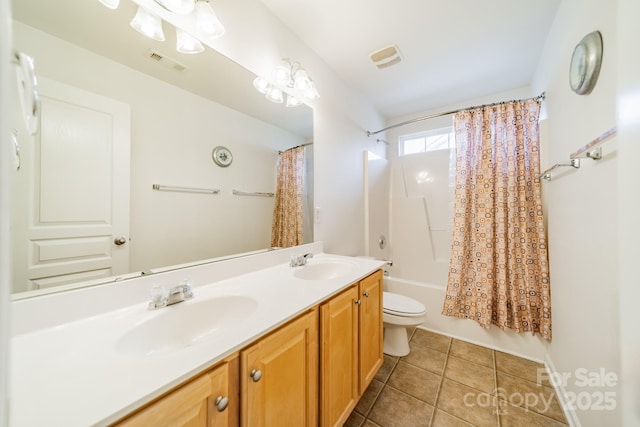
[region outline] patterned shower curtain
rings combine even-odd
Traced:
[[[285,151],[280,154],[278,162],[277,180],[271,242],[271,247],[288,247],[303,244],[303,220],[302,213],[303,199],[304,159],[304,147],[297,147]]]
[[[456,169],[452,247],[446,295],[442,314],[455,317],[473,319],[487,329],[492,323],[503,329],[509,328],[519,332],[537,333],[547,340],[551,340],[551,306],[547,247],[541,199],[539,144],[539,100],[530,99],[470,110],[456,114],[454,121],[456,144]]]

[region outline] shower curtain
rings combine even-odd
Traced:
[[[303,202],[304,156],[304,147],[296,147],[280,153],[278,161],[277,179],[271,243],[271,247],[288,247],[303,244],[303,217],[302,212]]]
[[[446,295],[442,314],[455,317],[473,319],[487,329],[492,323],[503,329],[509,328],[519,332],[529,331],[551,340],[551,306],[547,247],[541,199],[539,147],[539,100],[516,101],[457,113],[454,120],[456,144],[456,169],[452,247]]]

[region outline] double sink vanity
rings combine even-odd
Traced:
[[[156,274],[120,282],[13,302],[12,312],[10,426],[90,426],[94,425],[141,426],[163,425],[218,426],[325,426],[342,425],[382,363],[382,261],[325,254],[321,242]],[[159,287],[171,288],[188,279],[194,296],[184,298],[185,287],[177,290],[171,302],[182,301],[150,310],[150,291]],[[305,253],[314,254],[293,267],[290,258]]]

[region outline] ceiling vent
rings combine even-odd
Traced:
[[[371,61],[375,64],[377,68],[382,69],[393,65],[399,63],[402,59],[401,53],[396,45],[390,45],[370,54]]]
[[[187,70],[187,67],[170,58],[169,58],[158,52],[150,49],[147,53],[147,57],[151,60],[157,63],[162,65],[167,68],[180,72]]]

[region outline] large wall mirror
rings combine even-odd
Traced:
[[[138,6],[128,0],[122,0],[117,10],[106,9],[98,0],[12,0],[14,48],[33,57],[40,94],[40,127],[32,137],[16,112],[14,124],[19,157],[12,178],[12,249],[14,277],[13,295],[18,298],[121,279],[245,253],[270,249],[274,199],[263,193],[275,193],[278,152],[300,145],[305,145],[304,242],[313,241],[311,217],[313,190],[312,110],[304,105],[290,108],[269,102],[252,87],[254,75],[208,47],[198,55],[181,54],[175,50],[175,29],[169,25],[164,25],[165,42],[147,39],[129,26]],[[215,164],[211,152],[222,145],[234,155],[230,166]],[[16,110],[19,106],[18,82],[13,93]]]

